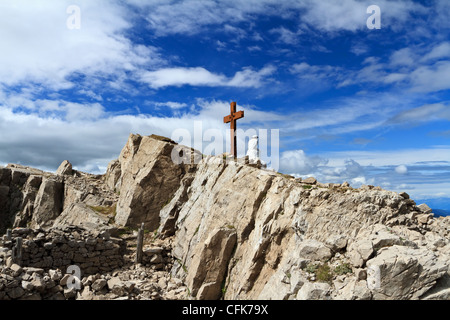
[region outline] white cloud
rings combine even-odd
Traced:
[[[400,165],[396,167],[395,170],[396,173],[403,175],[408,173],[408,168],[404,165]]]
[[[443,42],[433,47],[433,48],[430,52],[423,56],[422,61],[426,61],[444,58],[450,58],[450,42]]]
[[[383,167],[390,166],[397,166],[404,165],[410,167],[417,163],[430,163],[435,164],[443,161],[447,163],[450,158],[450,146],[439,146],[427,148],[408,149],[398,150],[387,150],[357,151],[344,151],[328,152],[322,155],[328,159],[329,159],[329,166],[340,166],[349,158],[357,161],[360,165],[365,166]]]
[[[267,66],[258,71],[255,71],[250,68],[244,68],[243,70],[236,72],[232,78],[229,78],[222,74],[215,74],[201,67],[195,67],[187,68],[181,67],[169,68],[165,68],[154,71],[148,71],[143,73],[141,77],[142,81],[149,84],[153,88],[157,89],[169,86],[181,86],[185,85],[198,86],[210,86],[214,87],[219,86],[244,87],[248,87],[259,88],[264,82],[266,77],[271,75],[275,71],[275,67],[271,66]]]
[[[294,64],[288,69],[291,73],[296,75],[298,78],[303,80],[310,84],[320,82],[324,85],[324,81],[338,81],[337,79],[341,78],[341,75],[344,71],[344,69],[340,67],[327,65],[314,65],[312,66],[305,62]]]
[[[223,25],[231,26],[244,23],[251,24],[260,16],[273,16],[285,19],[296,19],[299,26],[303,24],[321,31],[330,33],[343,30],[355,32],[354,31],[367,29],[366,21],[369,16],[366,12],[367,7],[373,3],[369,1],[347,0],[340,1],[328,0],[315,1],[311,0],[293,1],[263,0],[251,0],[241,1],[229,0],[215,1],[211,0],[197,1],[193,0],[177,1],[148,1],[130,0],[129,2],[137,6],[146,13],[150,29],[158,36],[163,36],[173,34],[186,34],[191,35],[200,33],[207,28],[211,30],[215,27],[221,31]],[[422,5],[412,1],[377,0],[377,4],[382,10],[383,27],[390,27],[396,29],[409,27],[408,22],[413,13],[426,11]],[[296,41],[295,33],[285,28],[279,30],[282,41],[292,44]]]
[[[185,68],[180,67],[178,68],[167,68],[145,72],[142,76],[142,81],[148,83],[151,87],[156,89],[168,86],[181,86],[186,84],[196,86],[218,86],[226,82],[226,76],[215,74],[201,67]]]
[[[341,1],[327,0],[316,1],[312,0],[302,1],[307,12],[302,16],[305,22],[314,27],[322,31],[332,32],[341,30],[354,31],[366,29],[366,20],[370,15],[366,13],[367,8],[374,3],[370,1],[346,0]],[[410,1],[397,1],[379,0],[375,3],[381,8],[382,22],[382,28],[389,28],[397,29],[406,27],[405,23],[411,18],[411,13],[425,10],[420,4]]]
[[[301,33],[302,34],[301,30],[299,30],[295,32],[289,30],[282,26],[270,30],[269,33],[273,34],[278,35],[278,42],[279,42],[291,45],[295,45],[299,42],[300,38]]]
[[[438,103],[434,104],[429,104],[403,111],[399,113],[389,120],[389,123],[403,123],[420,122],[424,122],[443,119],[450,120],[450,106],[446,105],[443,103]]]
[[[128,21],[127,10],[116,1],[93,1],[83,0],[77,1],[81,14],[81,28],[72,30],[67,28],[66,21],[70,15],[66,13],[67,6],[75,4],[69,0],[54,1],[36,0],[31,1],[21,0],[4,0],[1,5],[0,16],[0,37],[3,49],[0,58],[0,83],[9,86],[27,83],[36,83],[55,89],[64,89],[74,87],[70,77],[76,73],[85,75],[89,77],[108,76],[115,78],[126,72],[131,72],[142,66],[153,65],[162,61],[154,47],[134,44],[122,34],[132,25]]]
[[[450,61],[440,61],[435,64],[428,66],[421,66],[414,70],[410,75],[410,79],[412,86],[412,90],[418,92],[432,92],[450,89]]]
[[[280,171],[286,173],[304,177],[309,176],[314,176],[321,182],[341,183],[345,181],[349,182],[352,187],[357,188],[364,184],[380,186],[389,190],[399,192],[407,190],[413,198],[420,198],[445,196],[450,197],[449,193],[442,190],[450,190],[450,174],[448,170],[450,166],[450,148],[437,148],[410,150],[384,151],[371,151],[363,152],[351,151],[333,152],[321,154],[320,157],[307,155],[302,150],[284,152],[280,160]],[[396,171],[397,175],[391,173]]]
[[[154,103],[155,106],[160,107],[167,107],[171,109],[181,109],[187,107],[187,105],[186,103],[182,103],[170,101],[166,102],[158,102]]]
[[[233,78],[228,81],[227,86],[242,87],[251,87],[256,88],[261,87],[264,82],[268,76],[272,75],[276,70],[275,66],[270,65],[263,67],[260,71],[255,71],[251,68],[247,67],[240,71],[236,72]]]
[[[178,114],[166,117],[143,115],[119,115],[107,112],[100,103],[81,104],[59,100],[40,100],[32,101],[21,95],[21,104],[31,103],[27,113],[21,112],[17,105],[6,104],[0,105],[0,132],[8,132],[7,138],[0,140],[0,163],[19,163],[49,170],[55,170],[63,160],[67,159],[80,169],[89,170],[99,168],[96,173],[103,173],[109,161],[117,157],[124,145],[130,133],[138,133],[142,135],[156,134],[171,137],[175,129],[186,129],[194,139],[194,124],[197,120],[205,133],[208,129],[220,130],[225,138],[229,126],[223,123],[223,118],[229,111],[230,103],[222,101],[209,101],[199,99],[193,113]],[[238,106],[238,110],[245,110],[246,118],[242,119],[240,128],[245,128],[245,123],[270,119],[277,119],[278,115],[267,112],[256,110],[254,106]],[[179,107],[184,104],[175,102],[166,102],[162,105]],[[189,146],[193,146],[195,141],[187,141]],[[203,147],[208,146],[205,142]]]
[[[362,43],[354,43],[349,51],[358,56],[362,55],[368,52],[369,52],[369,48],[366,44]]]
[[[418,58],[411,48],[403,48],[401,49],[396,51],[391,54],[390,59],[390,65],[393,66],[404,66],[404,65],[408,66],[415,65]]]
[[[365,66],[359,70],[353,71],[343,70],[339,73],[345,80],[341,81],[338,86],[343,86],[366,83],[397,85],[413,92],[427,93],[450,89],[450,43],[446,41],[437,44],[431,47],[406,47],[393,52],[386,63],[380,62],[379,58],[372,57],[368,58],[364,61]],[[337,76],[335,82],[340,82]]]
[[[326,160],[316,156],[314,157],[307,156],[303,150],[290,150],[282,153],[280,159],[280,170],[287,173],[292,174],[299,176],[302,176],[314,174],[318,169],[318,167],[327,163]]]

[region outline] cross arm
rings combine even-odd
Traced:
[[[233,114],[233,119],[235,119],[236,120],[244,117],[244,111],[239,111]]]

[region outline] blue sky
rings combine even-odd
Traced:
[[[364,184],[379,185],[388,190],[407,191],[414,199],[440,199],[440,205],[450,209],[450,62],[450,0],[414,1],[303,0],[141,1],[98,1],[2,0],[0,4],[0,164],[18,163],[53,171],[66,158],[79,170],[103,174],[109,161],[117,157],[130,133],[171,135],[180,127],[193,133],[195,121],[202,121],[203,130],[212,128],[227,132],[222,120],[228,112],[230,101],[237,101],[238,109],[245,111],[245,118],[238,121],[238,127],[244,129],[280,129],[280,171],[302,177],[314,176],[321,182],[347,182],[356,187]],[[375,4],[381,9],[381,29],[368,29],[366,21],[371,15],[366,9]]]

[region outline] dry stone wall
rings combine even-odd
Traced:
[[[66,270],[69,265],[77,265],[83,274],[93,274],[112,270],[121,267],[124,263],[124,258],[125,244],[122,239],[111,237],[107,231],[101,233],[87,230],[74,226],[72,227],[68,226],[63,230],[53,229],[48,232],[41,230],[37,230],[26,228],[17,228],[12,231],[10,240],[6,234],[0,242],[0,260],[9,265],[16,263],[22,267],[30,267],[48,269],[55,268]],[[17,242],[21,239],[22,245],[21,252],[14,257],[14,251],[17,250]]]

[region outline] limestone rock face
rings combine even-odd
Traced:
[[[114,221],[119,225],[123,226],[130,225],[138,225],[144,221],[146,228],[153,230],[157,228],[160,220],[159,215],[160,210],[166,205],[173,196],[179,187],[181,179],[186,172],[186,169],[183,163],[177,164],[172,161],[172,151],[175,146],[173,143],[159,140],[149,137],[143,137],[136,135],[130,135],[129,139],[125,147],[120,154],[119,161],[121,170],[120,183],[120,194],[117,206],[117,214]]]
[[[297,299],[300,300],[329,300],[329,294],[330,286],[326,283],[308,283],[304,285],[303,285],[301,289],[299,291],[297,295]]]
[[[66,208],[54,221],[53,226],[59,228],[70,225],[84,227],[88,229],[93,229],[100,230],[104,227],[107,227],[110,219],[106,216],[100,214],[90,207],[84,203],[73,203]]]
[[[305,239],[298,247],[300,257],[305,258],[310,260],[325,261],[331,258],[332,254],[331,250],[322,243],[316,240],[309,239]]]
[[[44,173],[43,171],[19,165],[10,164],[5,168],[0,168],[0,233],[4,233],[6,230],[14,225],[18,226],[28,221],[22,221],[22,217],[25,216],[30,220],[34,205],[34,200],[41,182],[41,178]]]
[[[233,250],[236,243],[237,236],[235,230],[231,228],[224,227],[217,230],[212,231],[202,247],[197,247],[191,265],[193,269],[189,274],[187,278],[187,282],[192,289],[194,295],[203,300],[210,300],[220,298],[221,292],[221,286]]]
[[[441,236],[431,237],[428,226],[439,225],[442,220],[431,217],[425,226],[411,213],[420,211],[412,200],[407,197],[375,187],[367,186],[355,190],[348,185],[336,186],[288,179],[273,172],[259,169],[236,162],[224,163],[220,157],[205,157],[198,165],[194,175],[186,183],[182,183],[169,204],[162,211],[160,231],[170,230],[169,235],[173,235],[173,254],[177,261],[172,271],[175,276],[186,280],[193,296],[200,299],[220,296],[226,299],[388,299],[394,298],[417,299],[445,276],[444,266],[448,267],[449,263],[440,262],[440,268],[431,267],[438,257],[442,261],[448,258],[447,249],[448,240]],[[420,269],[422,273],[408,273],[399,266],[386,268],[398,268],[414,280],[398,283],[394,281],[395,293],[386,292],[369,284],[373,277],[372,271],[382,252],[399,247],[399,257],[415,257],[404,265]],[[230,258],[224,258],[221,253],[226,236],[217,250],[209,250],[210,239],[217,230],[232,229],[236,234],[235,247]],[[199,259],[205,261],[221,261],[227,269],[225,279],[206,277],[207,270],[199,267]],[[426,238],[437,251],[436,258],[426,257]],[[332,286],[317,285],[321,278],[338,279]],[[329,264],[328,274],[320,274],[317,270],[324,265]],[[387,288],[388,278],[382,272],[381,288]],[[442,233],[446,232],[444,227],[439,229]]]
[[[431,251],[422,248],[418,249],[395,245],[380,251],[378,255],[367,262],[368,267],[375,271],[367,279],[368,283],[372,283],[373,295],[374,299],[417,299],[434,286],[437,280],[444,276],[448,270],[448,263]]]
[[[64,160],[59,167],[56,172],[56,175],[72,175],[73,171],[72,170],[72,165],[68,160]]]
[[[115,159],[117,160],[112,160],[108,165],[108,167],[105,176],[105,182],[111,190],[119,190],[120,187],[121,167],[119,160]]]
[[[33,219],[32,220],[34,224],[39,226],[46,227],[52,224],[54,219],[58,217],[62,213],[63,203],[64,186],[62,182],[56,179],[48,178],[44,178],[41,184],[35,200],[34,207]]]
[[[68,176],[71,165],[67,160],[60,167],[59,174],[54,174],[23,166],[11,164],[4,168],[0,168],[0,233],[3,234],[7,228],[22,227],[36,227],[51,228],[55,221],[63,211],[71,212],[71,218],[64,214],[64,219],[58,221],[59,226],[63,221],[72,222],[81,221],[81,216],[85,216],[85,206],[95,207],[99,210],[113,207],[117,201],[118,195],[101,181],[101,177],[72,170]]]

